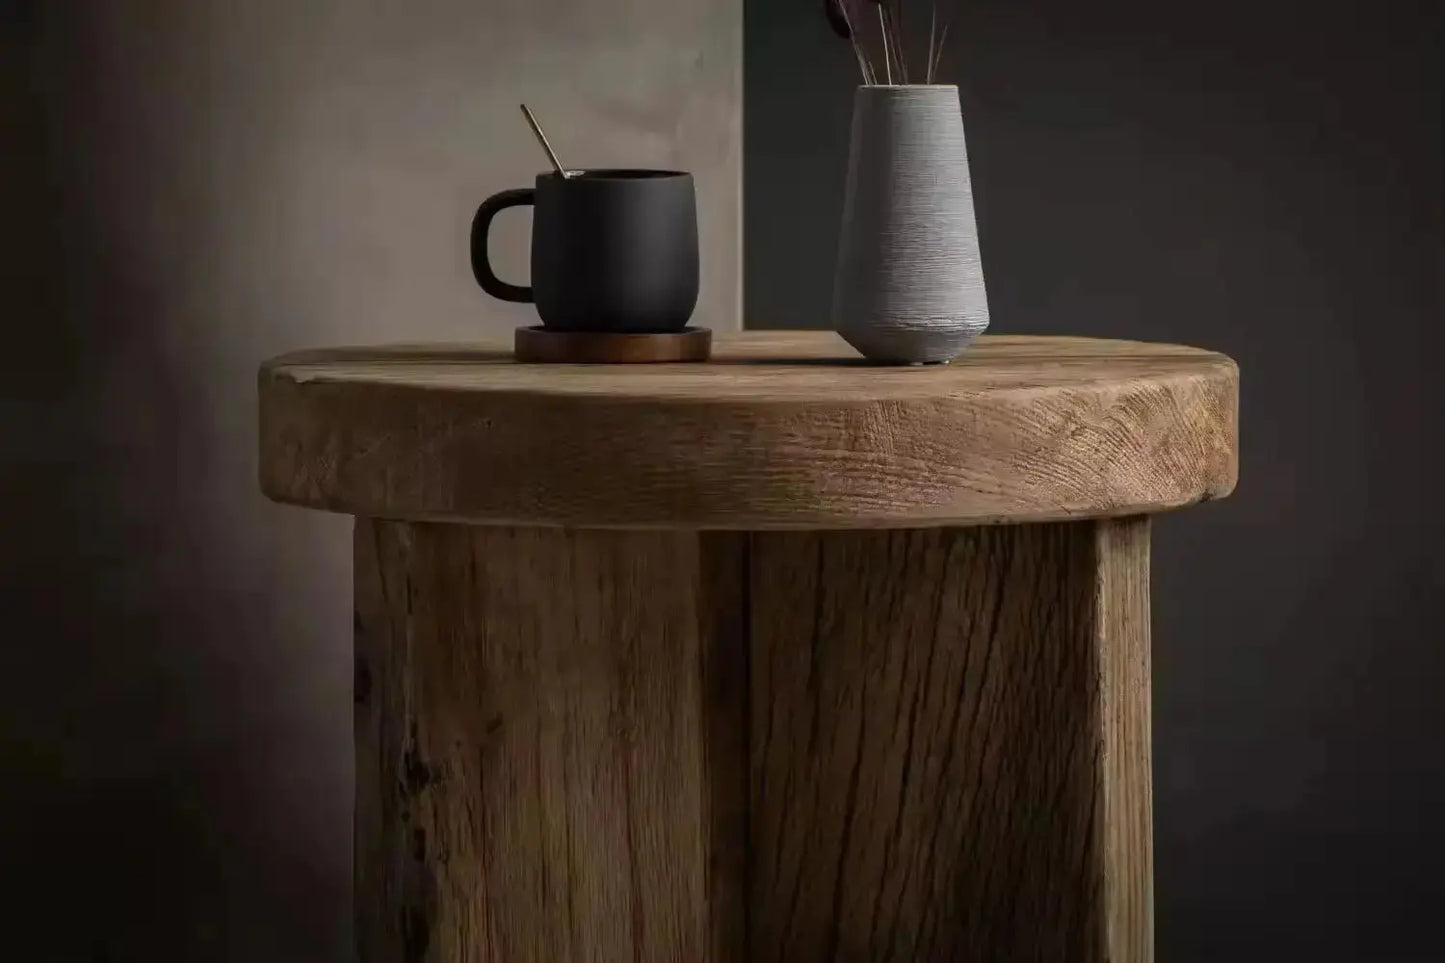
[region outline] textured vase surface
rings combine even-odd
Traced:
[[[987,328],[989,319],[958,89],[951,85],[859,86],[855,95],[845,195],[833,296],[832,323],[839,334],[868,359],[887,363],[938,363],[956,358]]]

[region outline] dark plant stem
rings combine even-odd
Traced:
[[[852,40],[852,29],[848,19],[843,0],[823,0],[825,16],[830,27],[836,35],[844,39]]]
[[[933,0],[930,7],[930,29],[926,63],[925,84],[932,84],[934,77],[934,60],[935,38],[937,23],[937,2]]]

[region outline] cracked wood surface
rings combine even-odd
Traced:
[[[1021,526],[870,531],[723,533],[574,531],[357,520],[357,925],[363,960],[426,963],[647,960],[806,963],[983,960],[1144,963],[1152,958],[1148,653],[1148,521],[1137,518]]]
[[[948,367],[904,368],[867,366],[830,332],[746,332],[718,337],[712,364],[577,366],[514,363],[505,348],[481,346],[389,346],[300,352],[272,360],[260,369],[260,474],[263,490],[274,500],[364,516],[496,524],[731,530],[895,528],[1132,515],[1228,495],[1237,473],[1237,368],[1225,355],[1174,345],[1061,337],[987,336]]]
[[[356,927],[361,960],[409,963],[653,960],[863,963],[981,960],[1147,963],[1153,958],[1147,512],[1229,492],[1236,472],[1237,371],[1228,359],[1195,349],[1078,339],[990,337],[949,369],[887,369],[848,363],[832,335],[792,333],[721,338],[717,364],[628,369],[515,365],[488,348],[394,347],[300,353],[261,370],[262,484],[275,499],[356,513]],[[959,527],[954,522],[1026,521],[1023,525]]]
[[[1144,961],[1152,958],[1147,562],[1147,521],[1137,520],[880,533],[779,533],[754,536],[752,550],[750,959],[762,961]]]
[[[411,524],[360,519],[356,523],[356,928],[360,959],[380,963],[545,962],[625,960],[741,960],[745,796],[740,557],[728,545],[679,533],[587,533]]]

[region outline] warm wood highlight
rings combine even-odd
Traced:
[[[400,346],[303,352],[267,362],[260,373],[261,486],[275,500],[361,515],[428,520],[618,528],[789,529],[895,528],[1139,514],[1226,495],[1235,485],[1238,369],[1223,355],[1179,346],[1076,338],[986,337],[953,364],[926,369],[863,365],[837,337],[827,332],[752,332],[716,338],[711,364],[565,366],[516,364],[506,348]]]
[[[752,541],[751,960],[796,963],[983,960],[1141,963],[1151,959],[1147,579],[1147,522],[1132,520],[994,528],[756,535]]]
[[[741,961],[744,905],[745,748],[742,556],[736,539],[672,533],[572,533],[535,529],[510,530],[358,520],[356,527],[357,934],[361,960],[381,963],[559,963],[599,960]]]
[[[363,960],[425,963],[627,960],[803,963],[982,960],[1144,963],[1152,959],[1147,522],[1139,518],[1035,525],[870,532],[717,534],[513,529],[359,520],[356,527],[357,929]]]
[[[1152,813],[1150,589],[1149,568],[1149,525],[1147,519],[1137,518],[1097,523],[1095,617],[1099,642],[1100,726],[1102,741],[1100,832],[1103,849],[1103,874],[1107,959],[1113,963],[1152,960],[1154,943]]]
[[[578,332],[560,331],[534,326],[517,328],[514,337],[514,357],[518,362],[572,364],[641,364],[707,361],[710,355],[712,332],[706,328],[687,328],[679,332],[657,333]]]
[[[399,346],[300,352],[261,368],[261,485],[276,500],[355,514],[356,927],[360,958],[371,963],[956,963],[1153,963],[1148,513],[1229,493],[1236,479],[1238,372],[1228,357],[1178,346],[1068,338],[986,337],[952,366],[922,369],[865,366],[831,333],[753,333],[717,339],[712,364],[592,365],[516,364],[505,347]]]

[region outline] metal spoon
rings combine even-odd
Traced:
[[[575,172],[564,168],[530,109],[523,103],[521,109],[533,133],[546,153],[551,164],[559,176],[565,179],[573,176]]]

